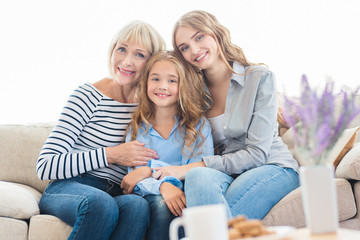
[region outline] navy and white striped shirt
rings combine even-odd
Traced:
[[[59,120],[44,145],[37,162],[37,174],[41,180],[56,179],[64,179],[71,178],[86,172],[90,174],[101,178],[108,179],[120,184],[122,179],[127,172],[127,167],[114,164],[108,164],[105,152],[105,147],[114,146],[124,142],[126,129],[128,124],[131,120],[131,114],[136,109],[137,104],[120,103],[104,95],[100,92],[91,84],[85,84],[78,87],[70,97],[62,112]]]

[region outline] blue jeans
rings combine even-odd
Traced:
[[[191,169],[187,174],[185,180],[185,194],[188,207],[202,205],[223,203],[227,209],[227,214],[229,218],[239,215],[244,215],[250,219],[263,219],[273,206],[279,202],[286,195],[299,186],[299,180],[298,175],[292,168],[284,168],[274,165],[265,165],[249,170],[234,178],[220,171],[204,167]]]
[[[148,195],[144,197],[149,204],[151,212],[150,219],[150,225],[146,234],[146,240],[165,240],[169,239],[169,227],[171,222],[175,217],[168,208],[162,196],[160,195]]]
[[[73,227],[73,229],[68,239],[99,239],[103,240],[108,239],[136,239],[141,240],[145,233],[150,221],[150,210],[149,205],[145,199],[136,195],[123,195],[119,185],[110,181],[92,176],[88,174],[84,174],[73,178],[65,180],[56,180],[51,182],[44,191],[39,204],[41,213],[54,215]]]

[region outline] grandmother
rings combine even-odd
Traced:
[[[119,185],[127,170],[127,166],[135,166],[146,165],[149,160],[157,157],[157,153],[137,141],[124,143],[124,139],[126,128],[131,119],[131,114],[137,106],[135,93],[141,71],[151,56],[157,52],[165,49],[165,43],[157,31],[147,23],[135,21],[123,27],[115,36],[110,46],[109,63],[111,77],[107,77],[93,84],[86,83],[78,87],[70,97],[62,111],[57,123],[44,145],[37,162],[37,174],[41,180],[51,180],[40,200],[40,213],[54,215],[74,227],[68,239],[142,239],[150,222],[150,207],[148,202],[140,196],[134,195],[124,195]]]

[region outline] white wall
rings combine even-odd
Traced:
[[[232,33],[233,42],[238,44],[252,62],[265,62],[277,77],[279,90],[283,91],[284,85],[288,94],[297,95],[301,74],[306,73],[314,86],[323,86],[328,75],[336,81],[336,86],[346,85],[354,88],[359,85],[358,67],[360,52],[359,42],[360,0],[304,0],[300,1],[288,0],[184,0],[180,1],[162,0],[134,0],[130,1],[116,0],[31,0],[0,0],[0,112],[0,123],[20,123],[56,121],[65,102],[75,87],[85,82],[95,82],[107,75],[106,55],[109,43],[116,31],[125,23],[132,20],[140,19],[148,22],[158,29],[167,42],[168,48],[171,48],[171,33],[174,22],[185,12],[196,9],[206,10],[213,13]]]

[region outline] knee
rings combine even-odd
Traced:
[[[84,198],[80,207],[81,210],[88,215],[91,215],[98,219],[103,219],[107,221],[113,222],[116,225],[119,216],[119,212],[115,199],[113,198],[108,194],[104,192],[97,192],[96,194],[92,194],[87,196],[84,196]]]
[[[169,223],[174,217],[174,216],[169,209],[165,201],[162,196],[158,195],[150,195],[145,197],[150,207],[151,215],[151,219],[158,223]]]
[[[117,202],[119,211],[124,214],[129,215],[134,215],[140,217],[147,218],[150,214],[150,210],[148,202],[142,197],[137,195],[131,194],[127,195],[123,195],[120,201]]]
[[[206,184],[206,186],[211,179],[211,169],[204,167],[200,167],[198,168],[194,168],[189,171],[186,175],[185,180],[185,190],[187,186],[192,188],[196,186],[203,187],[200,185]]]

